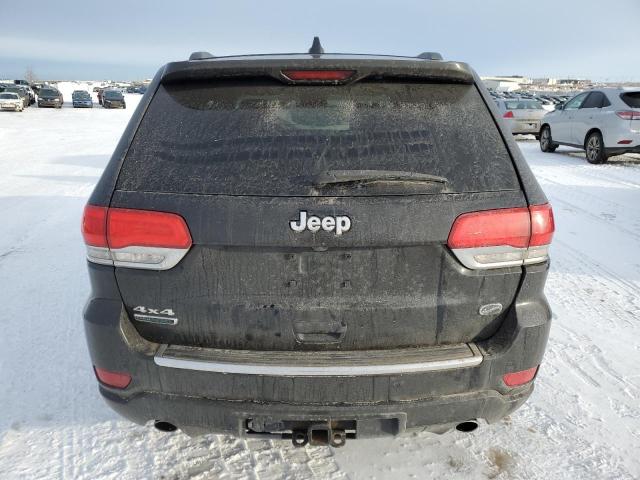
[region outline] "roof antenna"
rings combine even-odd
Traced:
[[[324,54],[325,52],[320,42],[319,36],[315,36],[311,47],[308,51],[309,54],[319,55],[320,54]]]

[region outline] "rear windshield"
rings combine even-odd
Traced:
[[[621,98],[629,107],[634,108],[640,108],[640,92],[627,92],[629,93],[624,93],[620,95]]]
[[[538,110],[543,108],[541,104],[537,101],[525,100],[518,100],[514,101],[506,101],[505,104],[507,110],[533,109]]]
[[[14,93],[0,93],[0,99],[14,99],[18,98],[18,95]]]
[[[236,81],[230,82],[175,84],[159,87],[142,121],[130,147],[116,187],[123,190],[213,194],[282,196],[333,195],[364,195],[492,191],[518,189],[519,185],[508,151],[488,110],[475,86],[454,84],[394,83],[361,82],[343,86],[286,86],[271,80]],[[312,178],[332,170],[381,170],[424,173],[447,178],[447,184],[417,186],[398,183],[392,186],[372,183],[318,189]]]

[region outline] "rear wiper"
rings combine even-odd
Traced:
[[[422,173],[403,171],[375,170],[330,170],[317,175],[313,179],[313,184],[317,186],[356,183],[395,182],[434,183],[439,183],[443,184],[447,183],[447,179],[443,177]]]

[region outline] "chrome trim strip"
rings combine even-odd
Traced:
[[[342,376],[346,377],[361,376],[388,375],[437,371],[441,370],[473,367],[478,365],[483,361],[483,357],[478,348],[473,344],[468,344],[472,353],[468,357],[451,359],[435,360],[424,362],[400,363],[390,364],[350,365],[346,364],[314,366],[310,365],[281,364],[235,363],[178,358],[164,355],[168,345],[162,345],[154,357],[154,362],[159,366],[171,368],[231,374],[259,375],[293,377],[325,377]]]
[[[178,319],[174,317],[165,317],[149,315],[138,314],[134,314],[134,319],[138,321],[143,322],[161,325],[175,325],[178,323]]]

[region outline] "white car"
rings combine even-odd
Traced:
[[[540,130],[541,120],[547,111],[543,107],[541,103],[535,100],[523,98],[515,98],[513,99],[496,99],[495,102],[502,115],[503,121],[507,124],[514,135],[521,134],[533,134],[537,138]]]
[[[591,163],[597,164],[606,162],[609,156],[631,153],[640,153],[640,89],[604,88],[580,93],[544,116],[540,131],[540,147],[543,152],[554,152],[559,145],[566,145],[586,150],[586,159]]]
[[[5,110],[22,111],[24,107],[23,101],[21,97],[17,93],[9,92],[0,92],[0,110]]]

